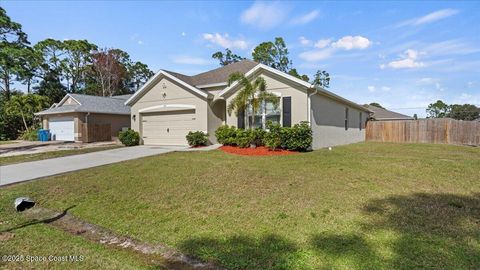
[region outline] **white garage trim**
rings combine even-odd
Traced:
[[[50,132],[52,135],[52,140],[65,141],[74,141],[75,139],[75,125],[74,118],[72,117],[57,117],[55,118],[49,118],[48,123],[49,128]]]
[[[189,110],[196,109],[196,106],[194,105],[182,104],[166,104],[162,105],[153,106],[145,108],[139,110],[139,113],[154,112],[172,111],[183,110]]]

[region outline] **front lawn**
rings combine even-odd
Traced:
[[[9,144],[16,143],[17,141],[12,140],[2,141],[0,139],[0,145]]]
[[[10,156],[0,157],[0,164],[3,165],[13,164],[17,163],[33,161],[41,160],[60,157],[88,153],[113,149],[122,147],[118,145],[108,145],[110,146],[94,147],[84,148],[80,149],[62,150],[54,151],[39,153],[18,155],[14,156]]]
[[[221,151],[172,153],[100,167],[0,189],[0,231],[22,224],[25,220],[13,211],[12,202],[16,196],[27,195],[38,200],[42,206],[60,210],[76,205],[69,212],[76,216],[119,233],[152,243],[163,243],[207,261],[213,261],[230,269],[474,269],[480,265],[480,148],[444,145],[361,143],[342,147],[293,155],[266,157],[250,157],[228,154]],[[104,268],[117,268],[118,264],[103,263],[104,260],[125,264],[125,268],[141,268],[152,266],[137,255],[87,242],[79,236],[72,236],[42,224],[12,230],[16,237],[0,243],[0,254],[59,252],[57,246],[85,255],[89,260],[73,266],[88,268],[100,265]],[[36,263],[35,268],[50,268],[53,264]]]

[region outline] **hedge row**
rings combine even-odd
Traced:
[[[237,146],[243,148],[248,147],[251,145],[260,146],[264,145],[271,149],[281,148],[296,151],[305,151],[310,148],[312,141],[312,131],[308,123],[309,122],[302,122],[291,127],[281,127],[279,124],[268,121],[267,124],[267,131],[260,129],[239,129],[233,126],[223,125],[218,128],[215,133],[217,140],[220,144]]]

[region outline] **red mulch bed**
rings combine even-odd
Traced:
[[[247,148],[242,148],[234,146],[221,146],[219,149],[227,153],[246,156],[267,156],[286,155],[297,154],[298,152],[289,151],[289,150],[278,149],[274,151],[269,149],[265,147]]]

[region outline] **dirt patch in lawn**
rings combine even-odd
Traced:
[[[263,147],[249,148],[243,148],[232,146],[221,146],[219,149],[227,153],[246,156],[267,156],[286,155],[290,155],[299,153],[287,150],[279,149],[275,150],[271,150],[268,148],[261,146]]]
[[[191,257],[185,255],[163,244],[152,244],[143,242],[126,236],[118,235],[107,229],[97,225],[86,222],[67,213],[73,206],[67,209],[62,212],[58,212],[38,206],[24,212],[24,215],[32,221],[16,228],[28,226],[39,223],[44,223],[74,235],[82,236],[85,239],[115,248],[126,249],[138,253],[144,257],[149,261],[156,261],[166,266],[170,269],[180,270],[181,269],[219,269],[224,269],[210,263],[205,263]],[[13,237],[13,233],[6,231],[1,234],[0,240],[7,240]]]

